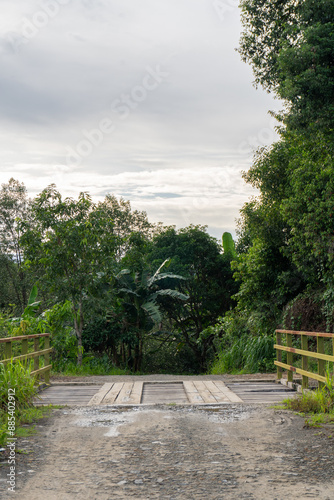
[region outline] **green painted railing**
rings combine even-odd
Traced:
[[[274,346],[277,351],[277,360],[274,362],[277,367],[277,378],[281,380],[283,368],[288,371],[288,382],[293,382],[293,372],[302,375],[302,388],[308,388],[308,378],[317,380],[319,387],[323,387],[326,381],[325,373],[326,371],[326,362],[334,363],[334,333],[307,332],[303,331],[283,330],[276,330],[276,340],[277,342]],[[308,365],[309,358],[317,359],[317,373],[309,372]],[[309,351],[309,338],[317,338],[317,352]],[[301,349],[292,347],[293,343],[293,336],[301,336]],[[327,338],[331,343],[331,351],[333,355],[325,354],[325,341]],[[302,368],[294,367],[294,355],[301,356],[301,360]],[[287,363],[282,363],[282,351],[287,352]],[[286,339],[286,345],[282,345],[282,336],[284,335]]]
[[[50,333],[41,333],[43,334],[28,335],[13,337],[0,338],[0,344],[4,344],[4,359],[0,361],[5,365],[11,362],[19,361],[24,362],[31,359],[34,359],[34,370],[30,372],[30,376],[36,376],[37,380],[43,375],[45,383],[49,383],[50,377],[50,373],[52,366],[50,363],[50,354],[53,350],[50,346]],[[21,342],[21,354],[13,357],[13,342]],[[40,357],[44,355],[44,366],[40,368]],[[40,350],[40,339],[44,339],[44,348]]]

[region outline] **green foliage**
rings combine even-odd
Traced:
[[[323,410],[326,405],[327,399],[322,391],[309,391],[284,401],[288,409],[301,413],[305,414],[316,413],[323,413]]]
[[[142,257],[141,247],[145,247],[151,236],[159,227],[154,225],[148,221],[146,212],[131,209],[130,202],[120,198],[119,200],[114,196],[108,194],[103,202],[98,203],[98,207],[113,223],[113,233],[116,259],[119,261],[127,257],[127,262],[123,261],[123,265],[131,267],[132,270],[136,261],[136,257]]]
[[[217,323],[215,327],[216,333],[216,342],[218,347],[218,354],[210,369],[210,373],[215,374],[242,372],[243,373],[270,372],[275,371],[274,361],[275,357],[274,343],[275,343],[273,335],[263,333],[259,329],[259,323],[255,317],[248,318],[244,317],[237,311],[233,311],[232,313],[228,314]]]
[[[189,300],[184,304],[177,304],[167,297],[160,297],[159,301],[167,317],[169,327],[172,331],[176,346],[181,349],[185,346],[192,350],[195,356],[198,372],[204,372],[207,368],[209,359],[214,353],[213,337],[209,336],[200,338],[201,332],[215,323],[218,317],[230,309],[233,304],[231,295],[237,291],[237,287],[232,277],[231,265],[231,255],[222,254],[222,248],[214,238],[207,234],[205,226],[191,226],[176,231],[173,227],[167,228],[153,239],[152,250],[149,259],[158,265],[170,256],[169,271],[184,276],[185,280],[180,281],[177,286],[180,292],[189,296]],[[168,280],[164,286],[168,287]]]
[[[237,252],[236,254],[235,244],[232,235],[228,232],[224,232],[223,235],[222,240],[224,252],[224,255],[228,256],[233,260],[237,258]]]
[[[24,408],[32,404],[32,399],[36,394],[35,378],[30,376],[30,369],[19,362],[15,362],[13,363],[9,363],[5,366],[0,363],[0,407],[2,411],[6,411],[8,402],[8,391],[10,388],[15,390],[16,409],[19,411]]]
[[[151,335],[147,340],[144,347],[142,367],[142,372],[153,374],[157,373],[172,374],[185,374],[190,375],[198,373],[198,366],[196,358],[193,351],[187,346],[183,344],[176,344],[176,340],[169,335],[165,336],[161,335],[157,337]]]
[[[13,363],[9,363],[5,366],[0,362],[0,445],[2,446],[6,443],[8,423],[7,422],[9,395],[9,389],[15,389],[15,410],[16,426],[19,425],[28,409],[32,407],[32,400],[36,395],[37,392],[34,378],[30,376],[30,369],[18,362]]]
[[[282,214],[288,225],[292,228],[289,244],[285,251],[300,270],[315,282],[325,279],[332,274],[334,269],[333,233],[334,201],[334,186],[333,182],[334,170],[332,139],[326,135],[319,133],[308,141],[294,135],[288,137],[290,144],[290,160],[289,167],[290,189],[288,195],[282,202],[281,206]]]
[[[298,34],[297,30],[299,19],[297,15],[303,0],[287,0],[283,2],[280,0],[274,0],[269,2],[266,0],[242,0],[240,6],[241,10],[242,22],[244,30],[241,38],[239,52],[245,62],[249,62],[252,66],[255,77],[256,84],[260,84],[265,88],[269,90],[277,90],[281,79],[278,64],[278,59],[281,48],[286,40],[293,40],[297,38]]]
[[[318,127],[325,127],[333,124],[333,102],[334,92],[333,79],[334,75],[332,58],[334,43],[334,0],[274,0],[270,2],[263,0],[242,0],[241,4],[243,28],[239,51],[244,61],[251,62],[256,84],[260,84],[269,91],[273,91],[287,103],[285,122],[296,128],[307,128],[311,122]]]
[[[239,240],[238,244],[239,260],[234,264],[235,276],[241,287],[236,297],[238,313],[262,317],[262,326],[267,332],[269,326],[273,331],[280,323],[285,309],[284,322],[310,330],[322,328],[332,329],[333,319],[332,277],[334,269],[333,234],[334,193],[333,132],[334,73],[333,68],[334,0],[297,0],[285,1],[243,0],[241,4],[243,29],[239,51],[244,61],[251,62],[257,83],[284,100],[285,112],[276,118],[285,126],[279,127],[280,140],[270,147],[261,149],[256,153],[252,167],[243,175],[246,181],[259,190],[259,196],[244,205],[238,227]]]
[[[326,381],[323,388],[311,391],[307,390],[296,397],[283,401],[287,409],[298,412],[299,413],[306,417],[306,426],[311,427],[321,427],[321,424],[328,423],[334,423],[334,375],[330,371],[327,365],[326,376]]]
[[[162,322],[163,317],[161,304],[158,299],[167,298],[174,306],[175,302],[182,304],[189,298],[186,294],[174,289],[170,288],[174,284],[185,279],[181,276],[173,273],[161,273],[162,268],[168,264],[169,259],[166,259],[153,274],[146,269],[139,273],[124,269],[115,276],[115,288],[118,296],[121,300],[120,307],[118,313],[121,317],[122,325],[121,331],[126,334],[128,339],[127,344],[128,355],[127,366],[131,366],[135,371],[140,371],[143,355],[143,347],[148,333],[155,327],[160,328],[158,324]],[[168,283],[169,288],[161,288],[164,283]],[[112,310],[108,315],[112,315]],[[132,356],[132,347],[134,351]]]
[[[102,268],[105,274],[113,269],[114,253],[113,223],[106,215],[101,207],[95,206],[87,193],[80,193],[78,201],[68,198],[63,200],[55,186],[51,185],[40,194],[34,201],[32,206],[33,224],[22,224],[24,234],[22,238],[29,266],[44,270],[40,278],[40,284],[56,295],[60,301],[69,300],[72,305],[73,321],[78,344],[78,365],[82,360],[82,332],[84,324],[84,304],[92,287],[96,285]]]
[[[70,301],[64,301],[66,302],[56,304],[42,313],[39,318],[45,331],[51,333],[51,341],[53,350],[52,355],[52,362],[56,363],[60,361],[73,360],[77,360],[77,341],[73,325],[73,320],[72,305]]]
[[[210,370],[210,374],[235,373],[271,373],[275,371],[274,359],[274,340],[272,336],[266,335],[256,337],[242,337],[238,339],[234,339],[229,348],[223,349],[216,360],[213,364]]]
[[[3,338],[9,336],[8,333],[9,329],[10,315],[5,312],[7,311],[1,311],[0,309],[0,338]],[[1,351],[1,346],[0,349]]]
[[[77,376],[100,375],[127,375],[129,371],[114,366],[114,365],[107,355],[100,357],[88,353],[83,356],[82,364],[78,365],[76,362],[69,359],[58,360],[53,364],[52,371],[52,375]]]
[[[28,279],[23,265],[24,257],[20,240],[21,235],[20,220],[28,220],[29,216],[30,202],[27,197],[27,191],[23,183],[11,178],[7,184],[2,184],[0,192],[0,274],[1,278],[0,293],[0,306],[7,308],[10,304],[16,304],[16,309],[21,313],[27,302],[27,293]]]

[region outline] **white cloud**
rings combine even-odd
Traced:
[[[224,19],[219,16],[211,1],[195,0],[170,0],[164,3],[153,0],[43,0],[31,2],[3,0],[0,27],[0,52],[2,56],[2,71],[0,77],[0,147],[1,163],[0,182],[7,182],[11,176],[25,182],[32,196],[54,181],[65,195],[76,196],[79,191],[86,190],[97,198],[108,191],[128,197],[134,206],[147,210],[152,219],[179,226],[189,220],[193,223],[208,224],[213,234],[224,227],[233,230],[238,211],[253,191],[241,179],[240,170],[249,168],[253,148],[275,140],[274,125],[266,111],[281,108],[267,93],[253,89],[251,69],[242,63],[235,50],[240,34],[238,10],[232,1]],[[148,67],[160,66],[168,75],[154,91],[148,91],[145,99],[138,102],[125,119],[121,119],[112,109],[112,103],[142,85]],[[66,162],[68,148],[76,148],[85,137],[85,131],[95,130],[104,119],[114,120],[115,128],[76,165]],[[39,13],[47,12],[53,6],[56,13],[43,18]],[[28,38],[30,22],[37,30]]]

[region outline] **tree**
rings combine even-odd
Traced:
[[[3,184],[0,193],[0,253],[3,294],[8,293],[7,298],[3,295],[1,301],[3,306],[8,305],[11,300],[16,302],[21,312],[22,312],[27,302],[27,277],[23,266],[24,258],[22,247],[20,241],[21,232],[20,229],[20,220],[29,221],[29,216],[30,202],[27,196],[27,190],[23,183],[11,178],[7,184]]]
[[[100,207],[96,207],[86,193],[80,193],[77,201],[70,198],[62,199],[61,195],[56,189],[55,185],[51,185],[34,199],[32,206],[33,225],[23,226],[25,231],[22,239],[27,259],[26,266],[43,268],[43,273],[40,277],[40,283],[54,294],[56,302],[67,300],[71,301],[74,324],[78,345],[78,364],[82,364],[82,333],[84,325],[84,306],[90,301],[90,294],[103,275],[109,273],[113,267],[115,258],[114,253],[113,223]]]
[[[215,323],[218,317],[222,315],[232,307],[233,301],[230,297],[238,290],[233,278],[230,264],[231,256],[222,254],[222,249],[218,242],[207,233],[205,228],[201,226],[190,226],[177,231],[171,226],[154,238],[150,259],[157,266],[167,258],[171,258],[168,269],[172,272],[181,275],[186,279],[179,282],[177,287],[180,292],[188,295],[189,299],[186,304],[176,304],[170,301],[168,297],[164,297],[159,300],[169,320],[171,329],[179,347],[186,346],[194,352],[197,362],[197,369],[201,371],[205,370],[209,361],[209,355],[214,348],[212,336],[202,337],[201,332]],[[168,287],[169,283],[167,279],[165,286]]]
[[[237,297],[239,310],[248,310],[248,317],[257,315],[265,325],[277,323],[286,304],[312,285],[315,294],[328,281],[333,270],[333,226],[332,222],[333,200],[332,196],[334,83],[333,57],[334,41],[334,0],[242,0],[241,5],[244,28],[239,50],[243,60],[251,64],[255,77],[255,82],[285,101],[284,114],[276,117],[285,125],[280,130],[280,140],[272,146],[258,151],[253,165],[244,176],[246,181],[258,189],[261,195],[245,204],[241,212],[238,248],[241,255],[235,268],[240,287]]]
[[[242,34],[239,51],[244,61],[251,63],[255,77],[255,83],[260,84],[269,91],[275,92],[286,104],[285,123],[296,129],[306,128],[332,127],[334,106],[334,69],[333,62],[334,40],[334,0],[260,0],[242,0],[241,5],[244,30]]]
[[[159,226],[160,225],[155,226],[148,221],[146,212],[131,209],[130,202],[120,198],[119,200],[113,195],[108,194],[103,201],[98,204],[98,208],[104,211],[105,215],[113,221],[113,233],[115,240],[115,252],[117,260],[120,261],[136,243],[140,239],[141,241],[150,239]]]
[[[290,136],[290,170],[289,174],[290,184],[289,194],[281,202],[282,217],[291,228],[291,232],[286,253],[301,271],[307,275],[308,282],[315,284],[326,281],[333,283],[334,261],[334,163],[333,156],[334,150],[332,141],[328,140],[328,135],[318,133],[311,139],[303,139],[299,136]]]
[[[281,74],[278,61],[280,52],[285,42],[289,43],[293,46],[296,44],[299,32],[300,12],[301,6],[304,0],[242,0],[240,4],[242,25],[244,29],[240,41],[240,45],[238,50],[241,55],[244,62],[249,62],[252,66],[256,85],[260,84],[269,91],[277,91],[281,82]]]
[[[159,325],[162,321],[162,308],[158,301],[158,297],[169,297],[172,302],[180,304],[180,307],[188,299],[187,295],[172,288],[162,288],[161,284],[166,281],[171,282],[179,281],[184,279],[182,276],[171,273],[162,273],[161,270],[168,262],[166,259],[152,275],[147,269],[140,273],[136,272],[132,272],[128,269],[124,269],[116,275],[116,289],[118,296],[122,299],[120,311],[123,334],[126,332],[128,340],[128,362],[132,361],[132,367],[135,372],[140,370],[143,354],[143,346],[145,339],[145,335],[152,331],[153,325]],[[134,354],[132,355],[132,346],[134,350]]]

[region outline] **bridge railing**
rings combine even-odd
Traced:
[[[28,335],[12,337],[0,338],[0,346],[4,343],[4,359],[0,360],[0,363],[5,365],[11,362],[18,362],[16,361],[26,362],[32,359],[34,360],[34,370],[30,372],[30,376],[36,376],[37,380],[43,375],[45,383],[49,383],[50,377],[50,373],[52,366],[50,362],[50,354],[53,350],[50,346],[50,333],[43,333],[41,334]],[[21,343],[21,354],[13,356],[13,345],[16,341]],[[44,358],[44,366],[40,368],[40,359],[42,355]],[[40,348],[40,338],[44,344],[43,348]]]
[[[283,369],[288,370],[288,382],[293,382],[293,372],[302,375],[302,388],[308,388],[309,378],[317,380],[319,387],[324,387],[326,380],[326,362],[334,363],[334,333],[308,332],[303,331],[283,330],[280,329],[276,331],[276,343],[274,346],[277,352],[277,360],[274,362],[277,367],[277,378],[281,380]],[[309,372],[309,359],[317,359],[317,373]],[[293,347],[293,337],[298,335],[301,339],[301,349]],[[309,339],[316,338],[316,351],[309,350]],[[301,356],[301,368],[294,366],[296,355]],[[330,344],[330,351],[333,355],[325,354],[325,341]],[[287,352],[287,363],[282,362],[282,352]],[[285,345],[282,344],[283,334],[285,337]],[[332,369],[333,372],[333,364]]]

